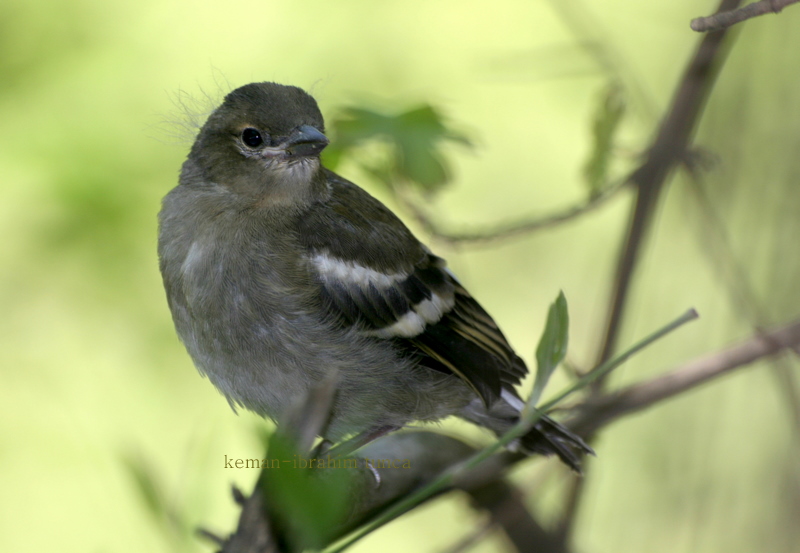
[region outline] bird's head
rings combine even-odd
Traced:
[[[201,128],[189,156],[206,179],[267,204],[297,204],[309,201],[325,190],[319,154],[329,144],[324,132],[323,118],[315,100],[300,88],[267,82],[248,84],[230,92]]]

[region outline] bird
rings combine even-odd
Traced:
[[[234,410],[239,406],[274,420],[330,373],[338,374],[337,389],[324,439],[334,442],[353,435],[374,439],[416,421],[434,422],[454,415],[500,435],[517,423],[524,404],[516,388],[529,371],[491,316],[476,301],[441,259],[422,243],[391,210],[360,187],[323,166],[320,155],[329,142],[318,103],[301,88],[269,82],[255,82],[230,91],[201,127],[180,172],[179,184],[164,197],[159,215],[158,256],[163,282],[176,331],[198,370],[227,398]],[[578,473],[582,456],[593,451],[582,439],[545,414],[513,446],[528,454],[556,455]]]

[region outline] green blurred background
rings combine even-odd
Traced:
[[[472,150],[455,145],[447,150],[454,170],[454,183],[434,200],[437,218],[451,228],[467,228],[569,206],[586,195],[580,169],[590,153],[592,117],[610,80],[621,81],[629,106],[618,137],[617,175],[631,165],[651,135],[698,37],[688,29],[689,19],[712,12],[715,2],[607,0],[601,3],[534,0],[457,1],[215,2],[163,0],[116,3],[94,1],[3,0],[0,11],[0,310],[0,550],[11,552],[71,552],[210,551],[191,533],[199,524],[224,534],[236,525],[230,483],[251,489],[256,473],[223,468],[223,456],[260,457],[257,417],[234,413],[208,382],[199,377],[174,334],[156,266],[156,217],[160,199],[174,184],[191,140],[177,98],[182,91],[198,100],[198,114],[232,87],[261,79],[310,88],[329,118],[347,104],[400,110],[431,101],[477,144]],[[717,159],[703,183],[719,221],[712,226],[684,177],[674,179],[643,261],[620,342],[627,345],[694,305],[703,316],[630,362],[614,376],[614,385],[638,381],[749,334],[751,328],[731,290],[725,242],[752,287],[767,323],[778,324],[800,314],[800,155],[800,8],[743,24],[703,119],[697,141]],[[768,365],[746,369],[609,428],[598,440],[575,537],[580,552],[796,551],[800,540],[800,484],[796,437],[784,394]],[[435,246],[502,326],[521,355],[530,363],[548,303],[563,289],[572,309],[570,360],[585,368],[598,345],[610,275],[631,198],[623,194],[595,213],[556,229],[484,248]],[[363,541],[354,551],[444,551],[483,521],[459,496],[433,502]],[[529,498],[546,521],[560,508],[556,488]],[[354,163],[345,161],[339,171],[388,200]],[[533,485],[545,461],[535,461],[512,475],[525,488]],[[489,438],[469,427],[447,422],[442,426],[478,442]],[[504,551],[503,538],[491,533],[473,551]]]

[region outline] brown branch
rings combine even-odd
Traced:
[[[792,349],[800,347],[800,319],[770,331],[760,332],[740,343],[691,361],[673,371],[645,382],[633,385],[620,391],[592,397],[575,408],[577,415],[566,425],[580,435],[588,438],[599,430],[623,416],[640,411],[763,358],[774,355],[787,348]],[[427,475],[415,481],[419,484],[434,477],[428,470],[431,466],[442,467],[448,463],[437,459],[439,455],[451,456],[454,460],[466,458],[465,446],[449,437],[431,433],[416,432],[404,434],[395,434],[373,443],[367,449],[373,448],[369,455],[388,457],[403,455],[422,456],[412,465]],[[409,483],[414,481],[410,472],[387,471],[381,474],[382,480],[381,486],[373,490],[367,489],[353,522],[402,496],[396,494],[399,489],[408,489]],[[490,484],[511,466],[528,458],[524,455],[505,452],[493,457],[459,480],[456,487],[470,493]],[[538,523],[531,525],[525,515],[519,513],[517,517],[506,520],[499,518],[495,519],[507,533],[539,533]],[[536,543],[546,551],[568,550],[568,546],[558,533],[544,532]],[[391,488],[398,477],[403,483],[399,488]],[[429,461],[422,461],[427,456],[432,456]]]
[[[644,409],[767,356],[774,355],[783,349],[800,347],[800,319],[778,329],[758,334],[734,346],[689,362],[672,372],[649,381],[631,386],[618,392],[593,397],[575,408],[577,414],[567,425],[582,436],[589,436],[621,417]],[[409,459],[410,469],[378,468],[381,484],[376,486],[373,473],[361,465],[354,489],[352,509],[347,521],[338,532],[343,534],[359,526],[392,503],[438,477],[441,472],[473,455],[474,448],[451,437],[431,432],[408,432],[392,434],[370,444],[358,453],[362,458],[381,459]],[[494,484],[508,468],[529,457],[519,453],[503,452],[492,457],[456,482],[455,487],[470,493],[479,504],[490,512],[493,521],[523,551],[522,544],[539,547],[541,551],[568,551],[562,532],[547,531],[528,513],[511,488],[503,488],[505,501],[499,501],[491,490],[500,490]],[[238,498],[237,502],[243,505],[237,532],[225,541],[224,553],[251,553],[275,550],[276,542],[272,535],[268,510],[257,486],[254,495],[247,499]],[[526,541],[535,536],[535,542]]]
[[[450,244],[481,244],[528,234],[542,229],[555,227],[583,215],[596,209],[617,194],[625,186],[623,182],[610,187],[580,203],[550,215],[529,217],[522,220],[488,229],[457,232],[446,231],[441,228],[415,203],[407,198],[398,196],[399,199],[424,230],[434,238]]]
[[[800,345],[800,319],[772,331],[763,331],[740,343],[709,355],[691,361],[673,371],[648,381],[630,386],[622,390],[590,398],[584,403],[577,407],[578,415],[567,425],[574,431],[583,437],[588,437],[618,418],[647,408],[756,361],[762,358],[774,355],[787,348],[793,349]]]
[[[689,64],[675,92],[671,105],[647,154],[644,163],[630,175],[628,180],[634,184],[637,190],[637,198],[631,216],[625,244],[619,257],[606,327],[597,365],[609,359],[614,352],[632,278],[646,233],[649,229],[661,191],[671,171],[685,160],[692,135],[724,59],[722,45],[725,31],[709,34],[704,37]],[[727,11],[737,8],[742,0],[722,0],[718,11]]]
[[[260,490],[256,488],[251,496],[245,499],[240,514],[236,532],[223,542],[219,553],[279,553],[279,548],[273,536],[266,512],[266,508],[263,496]]]
[[[467,490],[477,508],[487,510],[493,523],[503,529],[506,535],[518,552],[522,553],[533,551],[540,553],[570,553],[566,546],[554,538],[552,533],[545,529],[530,513],[525,505],[523,493],[502,479],[496,479],[478,487]]]
[[[464,553],[470,550],[483,539],[496,527],[491,521],[487,522],[481,523],[479,527],[475,529],[452,545],[441,551],[441,553]]]
[[[730,237],[726,231],[722,220],[716,212],[714,204],[702,185],[700,173],[689,165],[690,191],[694,193],[696,203],[702,212],[702,221],[706,226],[700,234],[701,240],[705,244],[711,267],[719,276],[731,298],[732,305],[752,327],[754,331],[759,332],[768,325],[768,316],[747,276],[743,264],[738,261],[733,251]],[[774,359],[772,371],[793,420],[796,436],[800,439],[800,390],[793,376],[792,368],[788,358]],[[796,348],[796,353],[800,354],[800,348]]]
[[[785,7],[792,4],[800,2],[800,0],[761,0],[738,9],[722,12],[709,16],[696,18],[691,21],[690,26],[692,30],[699,32],[705,32],[721,30],[743,21],[756,17],[770,13],[778,13]]]
[[[646,235],[652,222],[661,191],[673,168],[685,160],[693,132],[725,58],[722,46],[726,31],[706,34],[689,63],[675,92],[672,101],[643,164],[630,175],[629,179],[635,186],[637,194],[624,244],[618,258],[603,337],[596,364],[599,365],[611,358],[616,347],[634,273]],[[562,543],[568,544],[583,493],[586,478],[574,480],[573,487],[568,493],[564,513],[559,524],[558,533]],[[717,12],[729,11],[739,7],[741,0],[721,0]],[[593,388],[595,393],[600,393],[603,381],[599,380]]]

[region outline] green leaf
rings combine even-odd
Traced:
[[[562,392],[558,394],[539,408],[543,411],[547,411],[572,394],[584,388],[596,380],[605,376],[625,362],[629,358],[640,351],[688,322],[696,319],[700,316],[694,309],[690,309],[674,321],[641,340],[622,353],[596,367],[584,375]]]
[[[537,369],[533,391],[527,403],[531,406],[535,406],[552,374],[566,355],[568,344],[568,329],[569,321],[567,301],[562,291],[550,307],[545,328],[540,340],[536,351]]]
[[[605,90],[600,104],[595,115],[592,129],[593,143],[593,149],[583,169],[583,174],[591,195],[595,196],[607,186],[609,167],[612,157],[615,135],[625,112],[625,103],[622,89],[617,83],[612,83]]]
[[[349,510],[351,473],[356,470],[340,461],[336,468],[327,466],[329,459],[325,457],[313,458],[296,450],[293,443],[283,434],[276,432],[271,436],[266,462],[268,467],[262,469],[260,482],[271,517],[294,545],[293,550],[318,549],[328,544],[339,528]]]
[[[388,147],[388,174],[380,181],[391,188],[406,183],[426,192],[438,191],[450,181],[450,168],[440,147],[448,141],[471,147],[471,141],[463,134],[451,129],[437,109],[430,105],[424,104],[396,115],[382,113],[363,108],[349,107],[343,109],[340,116],[336,117],[331,125],[334,137],[330,146],[325,150],[323,160],[328,168],[335,168],[343,158],[352,153],[354,149],[371,141],[379,141]],[[369,167],[374,169],[377,164],[371,163]]]

